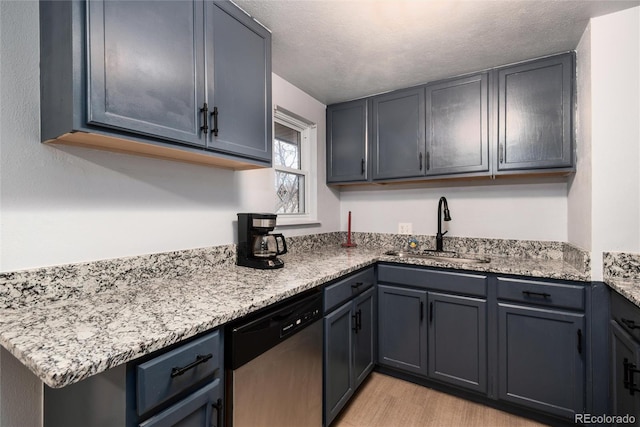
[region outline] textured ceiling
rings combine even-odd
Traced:
[[[640,1],[586,1],[556,0],[552,1],[504,0],[484,1],[427,0],[234,0],[238,5],[273,32],[273,72],[326,104],[348,100],[545,55],[575,49],[590,18],[640,5]]]

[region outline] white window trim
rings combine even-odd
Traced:
[[[300,117],[278,106],[274,106],[273,123],[278,122],[285,125],[291,126],[301,131],[301,170],[294,169],[273,165],[274,172],[279,171],[301,174],[305,176],[304,200],[305,206],[305,213],[279,213],[277,222],[278,227],[285,226],[301,226],[315,224],[319,224],[317,217],[317,125]],[[274,205],[275,203],[275,187],[274,189]]]

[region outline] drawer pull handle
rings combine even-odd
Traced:
[[[548,293],[539,292],[529,291],[522,291],[522,294],[527,297],[538,296],[546,299],[547,298],[551,297],[552,296]]]
[[[214,356],[210,353],[206,355],[197,355],[195,361],[188,365],[183,367],[176,367],[172,368],[171,375],[171,379],[182,375],[189,370],[192,369],[201,364],[204,363]]]
[[[365,284],[363,283],[365,282],[356,282],[356,283],[351,285],[351,288],[356,289],[357,289]]]
[[[620,318],[621,322],[630,329],[640,329],[640,325],[636,325],[635,321],[630,319]]]

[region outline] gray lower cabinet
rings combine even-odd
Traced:
[[[486,300],[482,299],[435,292],[428,292],[429,316],[428,339],[428,373],[429,377],[454,385],[483,393],[487,393],[487,339]]]
[[[497,70],[498,104],[498,152],[497,173],[508,171],[553,168],[571,168],[573,164],[573,106],[574,59],[572,53],[512,66]]]
[[[361,182],[368,179],[368,107],[369,103],[366,99],[331,105],[327,109],[327,183],[336,183]]]
[[[224,423],[224,396],[223,340],[221,330],[215,330],[167,351],[160,351],[136,361],[116,367],[60,389],[44,388],[44,427],[119,426],[128,427],[222,427]]]
[[[477,75],[426,85],[426,176],[467,173],[489,173],[489,129],[488,110],[489,106],[488,85],[488,72]]]
[[[427,300],[427,292],[423,290],[417,290],[399,286],[378,285],[378,364],[426,376],[427,374],[427,327],[425,319],[425,311]]]
[[[221,416],[222,414],[222,386],[219,379],[214,382],[202,388],[176,404],[143,422],[138,425],[141,427],[223,427]]]
[[[611,350],[610,366],[611,378],[611,402],[612,414],[623,417],[629,415],[635,415],[635,421],[633,425],[640,426],[640,308],[635,305],[613,290],[611,296],[611,318],[610,322]],[[619,425],[629,425],[629,421],[623,419]]]
[[[420,87],[372,97],[372,136],[371,140],[372,154],[372,180],[415,177],[424,175],[425,165],[425,94],[424,87]]]
[[[548,413],[571,419],[578,413],[584,413],[585,405],[585,369],[586,347],[585,314],[543,307],[531,307],[505,303],[498,303],[498,355],[499,397],[504,400]]]
[[[217,164],[213,158],[221,159],[219,164],[232,167],[255,165],[269,166],[271,162],[271,91],[270,32],[229,2],[196,0],[151,2],[145,1],[40,1],[41,57],[41,135],[43,141],[72,144],[196,162]]]
[[[375,287],[370,288],[324,316],[324,375],[325,379],[324,392],[324,412],[325,426],[329,426],[352,396],[355,391],[374,367],[375,357],[374,343],[375,299]]]

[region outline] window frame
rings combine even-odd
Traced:
[[[273,188],[274,194],[273,201],[275,209],[277,197],[275,185],[275,172],[279,171],[304,176],[304,186],[302,190],[304,194],[304,212],[298,213],[278,213],[278,226],[311,224],[317,222],[317,125],[305,119],[280,107],[276,106],[274,110],[272,127],[276,122],[301,132],[300,151],[300,169],[290,168],[284,166],[276,165],[275,158],[275,149],[272,154],[273,166]],[[275,145],[275,129],[273,135]]]

